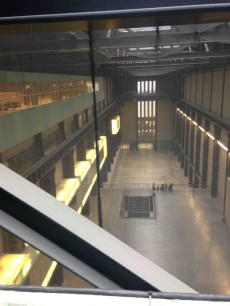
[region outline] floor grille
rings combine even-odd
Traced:
[[[155,199],[156,198],[151,195],[147,196],[133,196],[129,195],[126,193],[124,193],[122,203],[121,213],[121,217],[126,218],[149,218],[153,219],[156,218],[156,210]]]

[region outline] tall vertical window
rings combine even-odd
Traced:
[[[156,81],[154,80],[150,80],[148,81],[137,81],[137,93],[140,94],[148,94],[155,93],[156,91]]]
[[[155,128],[156,106],[156,102],[154,101],[138,101],[137,103],[138,131],[139,141],[141,142],[148,141],[152,141],[154,136],[155,136]]]

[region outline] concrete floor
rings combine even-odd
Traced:
[[[104,185],[101,193],[103,208],[103,225],[105,229],[184,282],[201,293],[224,294],[230,294],[230,228],[221,221],[221,204],[217,200],[210,197],[210,192],[205,190],[194,190],[187,187],[187,180],[183,175],[183,171],[173,154],[169,152],[158,152],[147,150],[132,151],[126,150],[121,150],[109,183]],[[157,184],[173,182],[175,187],[173,193],[166,191],[156,191],[157,219],[127,219],[119,217],[124,190],[136,190],[136,192],[151,189],[153,181]],[[96,202],[91,200],[91,218],[96,220]]]

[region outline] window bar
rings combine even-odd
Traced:
[[[93,100],[94,118],[95,138],[96,159],[97,180],[97,187],[98,207],[98,218],[99,226],[103,228],[102,215],[102,207],[100,193],[100,167],[99,148],[98,143],[99,139],[98,134],[97,110],[97,105],[95,87],[95,73],[96,69],[95,64],[93,49],[92,33],[91,28],[88,32],[89,40],[90,53],[91,71],[92,88],[93,90],[92,95],[93,93]]]

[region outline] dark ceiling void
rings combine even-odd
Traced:
[[[195,69],[203,69],[230,66],[230,23],[226,22],[224,23],[213,23],[189,25],[176,25],[123,28],[118,29],[100,30],[92,31],[92,42],[93,52],[97,76],[132,76],[136,77],[161,75]],[[90,75],[91,71],[90,60],[90,51],[89,36],[87,32],[83,31],[72,31],[68,32],[59,32],[6,35],[0,35],[0,69],[6,71],[19,71],[62,74],[77,75]]]

